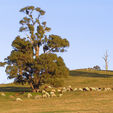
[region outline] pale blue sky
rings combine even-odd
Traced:
[[[75,69],[92,67],[95,65],[99,65],[103,70],[104,68],[104,61],[102,58],[104,55],[106,50],[108,50],[109,58],[110,62],[109,63],[109,69],[113,70],[113,0],[0,0],[0,60],[2,60],[10,54],[11,50],[12,50],[11,43],[18,34],[21,34],[18,32],[19,26],[19,21],[23,16],[24,15],[18,11],[25,6],[32,5],[34,5],[40,7],[44,10],[46,11],[46,15],[42,18],[47,21],[48,25],[48,26],[52,28],[51,34],[54,34],[62,36],[63,38],[67,38],[70,42],[70,47],[66,53],[60,54],[63,57],[66,64],[69,69]],[[7,77],[4,71],[4,68],[0,68],[0,83],[5,83],[10,81],[7,81]]]

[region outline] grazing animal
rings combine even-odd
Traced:
[[[16,98],[16,101],[24,101],[20,98]]]
[[[47,98],[47,95],[45,94],[42,95],[43,98]]]
[[[39,99],[43,96],[40,95],[37,95],[36,94],[35,99]]]
[[[62,94],[57,95],[60,97],[64,95]]]
[[[83,89],[81,88],[79,88],[79,91],[83,91]]]
[[[5,93],[1,93],[1,96],[6,96]]]
[[[75,88],[74,89],[73,91],[77,91],[79,89]]]
[[[30,93],[28,93],[27,97],[30,98],[32,97],[32,94]]]

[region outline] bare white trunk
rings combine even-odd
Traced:
[[[108,54],[106,50],[106,53],[103,58],[105,62],[105,70],[108,70]]]

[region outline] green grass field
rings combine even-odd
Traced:
[[[78,91],[74,92],[69,92],[65,93],[62,97],[56,97],[43,99],[43,98],[37,100],[33,98],[30,99],[26,98],[27,92],[31,91],[31,90],[27,85],[25,86],[12,84],[8,84],[6,85],[0,85],[0,93],[4,92],[6,95],[5,97],[1,96],[0,97],[0,113],[113,113],[113,91],[103,91],[97,92],[99,91],[83,92]],[[76,70],[70,71],[71,76],[69,76],[65,81],[64,87],[65,86],[71,85],[73,88],[78,87],[76,88],[85,87],[109,87],[113,88],[113,72],[111,71],[101,71],[87,70],[83,69],[85,70]],[[24,101],[20,102],[15,101],[16,96],[17,97],[21,97],[23,100]],[[21,91],[22,93],[25,89],[26,93],[22,94]],[[36,95],[36,93],[33,93],[33,95]],[[14,96],[14,98],[10,97],[13,96]]]

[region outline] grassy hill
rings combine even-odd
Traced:
[[[24,101],[22,102],[17,102],[13,99],[7,97],[1,97],[0,95],[0,109],[1,113],[58,113],[56,112],[61,113],[113,113],[113,106],[112,108],[113,100],[113,91],[103,91],[97,92],[99,91],[83,92],[78,91],[76,92],[68,92],[61,97],[58,98],[58,97],[42,99],[38,99],[36,100],[32,98],[32,99],[26,99],[24,94],[23,97],[22,97]],[[112,87],[113,89],[113,72],[111,71],[99,71],[83,69],[78,69],[80,70],[71,70],[70,73],[71,76],[64,80],[64,86],[66,86],[71,85],[73,88],[78,87],[76,88],[85,87]],[[16,94],[18,98],[19,91],[20,92],[24,90],[29,91],[30,91],[30,89],[28,85],[22,86],[23,85],[7,84],[5,85],[0,85],[0,91],[6,93],[6,95],[12,95]],[[20,97],[22,96],[20,95],[19,95]]]
[[[74,87],[113,87],[113,72],[111,71],[101,71],[91,70],[83,69],[80,69],[76,70],[71,70],[70,73],[71,76],[68,78],[69,79],[65,81],[65,84],[72,85]]]
[[[71,70],[70,72],[70,76],[68,78],[64,79],[64,86],[72,85],[70,86],[74,87],[78,87],[76,88],[81,87],[111,87],[112,89],[113,85],[113,71],[103,71],[105,70],[99,71],[88,69],[78,69],[76,70]],[[0,91],[4,91],[8,92],[6,91],[10,92],[11,91],[16,92],[25,91],[23,90],[28,91],[32,91],[30,90],[28,85],[23,85],[25,86],[16,84],[11,83],[13,84],[0,84]]]

